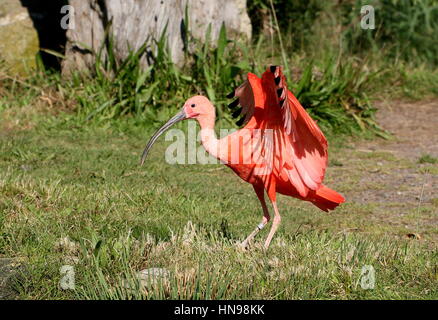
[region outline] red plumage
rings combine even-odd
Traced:
[[[311,202],[324,211],[332,210],[338,205],[345,201],[341,195],[322,184],[324,178],[328,157],[328,146],[326,138],[316,123],[305,110],[293,94],[287,88],[285,79],[280,66],[266,70],[261,79],[252,73],[248,73],[248,80],[235,91],[235,95],[239,100],[246,125],[240,130],[220,140],[220,144],[227,153],[221,152],[220,158],[242,178],[257,187],[264,187],[271,201],[276,201],[276,192]],[[232,145],[239,141],[239,162],[232,161]],[[266,175],[263,171],[263,163],[270,165],[270,173]],[[262,164],[256,159],[263,158]]]
[[[288,89],[281,67],[272,66],[263,74],[261,79],[252,73],[248,73],[248,79],[230,95],[238,98],[230,106],[234,110],[233,115],[242,115],[243,128],[219,140],[215,136],[215,108],[207,98],[202,96],[195,96],[187,100],[182,111],[173,117],[152,136],[142,155],[142,164],[155,140],[174,123],[187,119],[196,119],[201,127],[201,140],[204,147],[211,155],[219,159],[244,180],[252,184],[263,209],[263,219],[254,231],[243,241],[242,246],[246,247],[249,242],[271,220],[264,196],[265,190],[274,208],[274,216],[271,229],[265,242],[265,248],[268,247],[280,223],[281,217],[276,202],[276,194],[279,193],[310,202],[325,211],[333,210],[341,203],[345,201],[341,195],[322,184],[327,166],[328,152],[327,140],[318,126]],[[241,109],[235,109],[239,104]]]

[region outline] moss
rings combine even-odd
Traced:
[[[36,67],[36,61],[35,57],[39,50],[39,44],[37,32],[33,27],[32,21],[29,19],[13,21],[15,14],[11,16],[11,23],[1,26],[0,24],[0,39],[2,39],[0,43],[0,60],[4,60],[11,73],[16,74],[26,74],[28,70]],[[20,14],[23,15],[24,12]]]

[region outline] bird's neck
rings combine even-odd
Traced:
[[[214,128],[215,126],[215,113],[210,115],[204,115],[198,118],[199,123],[201,128],[200,134],[201,142],[203,146],[209,154],[218,159],[219,154],[218,149],[218,140],[216,136]]]

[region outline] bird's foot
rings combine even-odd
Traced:
[[[239,248],[244,251],[247,251],[249,248],[249,242],[245,240],[245,241],[242,242],[237,244],[238,248]]]
[[[272,240],[266,240],[263,246],[263,250],[266,251],[267,251],[270,245],[271,241]]]

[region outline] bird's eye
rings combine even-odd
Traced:
[[[191,106],[193,109],[196,105],[195,104],[191,104]]]

